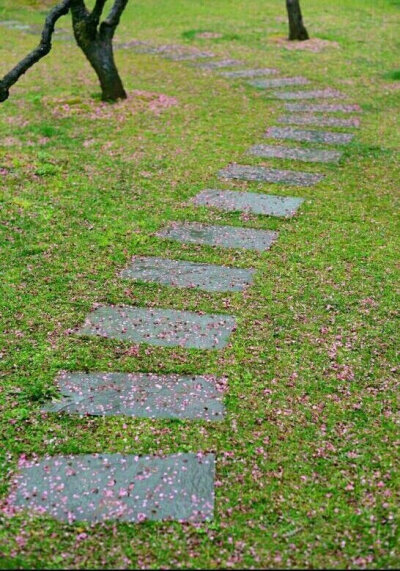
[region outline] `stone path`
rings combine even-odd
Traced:
[[[260,80],[256,80],[248,82],[248,84],[254,87],[265,89],[270,88],[283,87],[297,85],[305,85],[309,83],[308,79],[301,77],[291,77],[289,78],[281,78]]]
[[[189,453],[160,457],[113,454],[91,454],[45,457],[37,461],[25,462],[14,479],[9,500],[16,508],[27,508],[38,514],[46,513],[59,520],[71,523],[75,521],[100,522],[112,519],[128,522],[141,522],[145,520],[160,520],[169,519],[196,522],[211,518],[213,514],[215,459],[213,454],[197,455]]]
[[[275,98],[286,100],[319,99],[343,99],[346,97],[340,91],[328,88],[326,89],[318,90],[314,90],[290,91],[278,91],[272,93]]]
[[[195,376],[163,375],[139,373],[134,374],[122,373],[73,373],[63,372],[55,381],[63,399],[55,401],[43,409],[48,412],[61,412],[86,415],[105,416],[123,415],[132,417],[155,418],[199,419],[210,421],[221,420],[224,414],[223,395],[225,385],[224,380],[209,376]]]
[[[206,349],[223,348],[227,343],[230,335],[237,325],[234,317],[226,315],[204,315],[186,311],[167,309],[150,309],[138,307],[120,306],[101,306],[89,314],[83,326],[78,329],[78,335],[99,336],[137,343],[145,343],[158,346],[174,347],[178,346],[187,348]]]
[[[335,113],[339,112],[346,113],[360,112],[361,110],[358,105],[342,104],[316,104],[294,103],[286,103],[284,108],[288,111],[293,112],[307,112],[330,113]]]
[[[309,130],[301,130],[289,127],[270,127],[266,133],[266,137],[277,139],[286,139],[300,142],[321,143],[344,145],[350,143],[354,136],[353,134],[332,132]]]
[[[275,183],[282,183],[287,185],[302,186],[311,186],[321,181],[324,177],[324,175],[295,171],[274,169],[263,167],[256,167],[244,165],[239,165],[233,164],[224,169],[221,169],[218,174],[220,178],[231,179],[236,179],[252,181]]]
[[[360,124],[359,118],[354,118],[346,119],[335,117],[322,117],[310,114],[296,114],[286,115],[278,118],[278,123],[297,125],[308,125],[326,127],[324,126],[333,127],[353,127],[358,128]]]
[[[235,79],[255,77],[274,74],[278,73],[278,70],[274,68],[259,68],[257,69],[249,69],[228,71],[220,72],[223,77]]]
[[[242,62],[240,60],[230,59],[224,59],[222,60],[202,62],[201,63],[197,62],[193,64],[193,65],[202,69],[209,70],[214,70],[223,68],[228,67],[232,67],[238,65],[242,65]]]
[[[158,232],[157,236],[181,242],[187,244],[193,243],[197,244],[227,248],[253,250],[262,252],[269,249],[278,236],[277,232],[260,230],[230,226],[213,226],[196,223],[171,223],[168,227]]]
[[[174,454],[163,457],[111,454],[89,454],[47,457],[30,461],[22,460],[13,481],[8,501],[16,509],[28,509],[39,514],[46,513],[57,519],[71,523],[75,521],[97,522],[114,520],[139,523],[147,519],[197,522],[212,519],[214,507],[215,456],[200,451],[196,454]],[[225,414],[223,400],[227,379],[204,375],[110,372],[74,372],[64,371],[55,380],[60,397],[44,407],[48,413],[166,419],[215,422],[222,420]],[[84,337],[93,336],[166,347],[179,347],[195,350],[222,350],[229,342],[237,326],[235,315],[208,314],[172,309],[102,305],[95,308],[76,332],[84,343]],[[195,288],[209,292],[242,292],[253,283],[255,270],[137,255],[120,274],[120,278],[180,288]],[[337,127],[359,127],[358,117],[343,118],[316,114],[361,112],[359,105],[344,103],[323,103],[324,99],[343,100],[345,95],[332,88],[285,91],[286,86],[302,86],[311,83],[304,77],[277,77],[246,82],[259,89],[281,89],[270,92],[272,97],[282,100],[318,100],[314,103],[284,103],[285,110],[293,114],[280,117],[277,123]],[[277,126],[269,128],[264,136],[274,139],[305,143],[299,147],[256,143],[247,152],[247,156],[316,163],[337,163],[342,155],[341,151],[323,148],[327,144],[349,145],[354,134]],[[157,238],[181,242],[187,248],[194,244],[208,247],[240,249],[263,253],[278,239],[278,232],[238,226],[208,225],[195,222],[171,222],[156,233]],[[215,188],[202,190],[190,200],[193,205],[226,211],[287,218],[293,217],[304,202],[304,197]],[[242,80],[279,73],[273,68],[248,68],[220,72],[223,68],[243,66],[243,62],[232,58],[214,59],[212,53],[175,45],[154,46],[146,42],[133,40],[117,47],[182,62],[203,70],[214,71],[226,79]],[[309,187],[323,180],[323,174],[233,163],[218,172],[219,178]]]
[[[253,146],[248,150],[248,154],[264,158],[279,158],[289,160],[294,160],[308,162],[330,163],[339,161],[343,153],[335,150],[328,150],[316,148],[288,147],[267,145],[265,144],[258,144]]]
[[[130,266],[121,272],[120,276],[145,282],[153,282],[176,287],[198,288],[207,291],[223,292],[232,291],[242,291],[253,282],[253,278],[254,270],[227,267],[223,266],[197,263],[153,257],[136,257]]]
[[[193,204],[211,207],[226,211],[234,211],[249,212],[253,214],[283,217],[291,217],[295,215],[299,207],[304,202],[302,198],[276,196],[256,193],[223,190],[207,189],[196,195],[192,200]]]

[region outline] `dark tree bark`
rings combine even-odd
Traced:
[[[126,98],[126,94],[114,60],[112,41],[122,13],[129,0],[115,0],[106,18],[101,22],[102,14],[107,0],[97,0],[91,12],[87,9],[84,0],[63,0],[51,10],[45,21],[41,39],[38,47],[33,50],[0,80],[0,102],[5,101],[9,96],[9,90],[28,69],[50,52],[52,46],[51,41],[55,26],[59,18],[71,11],[74,34],[77,43],[84,53],[97,75],[102,89],[102,99],[106,101],[113,101]]]
[[[127,4],[128,0],[115,0],[113,5],[107,17],[100,24],[100,20],[106,0],[97,0],[91,14],[86,8],[84,0],[71,0],[71,10],[74,34],[76,41],[98,76],[102,91],[102,99],[106,101],[113,101],[127,97],[114,60],[112,41],[122,13]]]
[[[308,40],[309,36],[307,31],[303,23],[302,15],[299,0],[286,0],[286,5],[288,14],[289,24],[289,40],[296,40],[301,41]]]

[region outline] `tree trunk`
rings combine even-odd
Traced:
[[[98,38],[82,45],[78,43],[99,78],[102,92],[102,101],[115,101],[118,99],[125,99],[127,96],[117,69],[114,59],[112,41],[108,39],[102,39]]]
[[[307,31],[303,23],[302,15],[299,0],[286,0],[286,5],[288,14],[289,22],[289,40],[297,40],[301,41],[308,40],[309,36]]]
[[[72,11],[73,28],[75,38],[78,45],[82,50],[98,77],[101,87],[103,101],[115,101],[119,99],[126,99],[127,96],[117,69],[114,59],[112,40],[115,28],[104,21],[97,30],[97,25],[92,23],[90,19],[83,17],[82,13]]]

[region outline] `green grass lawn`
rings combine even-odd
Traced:
[[[337,43],[317,53],[287,49],[275,41],[287,33],[283,0],[209,1],[174,0],[130,2],[118,32],[121,42],[136,38],[156,44],[173,43],[210,50],[220,56],[240,58],[249,66],[277,67],[284,75],[304,75],[321,87],[338,87],[363,108],[361,127],[339,165],[307,164],[245,156],[249,145],[263,142],[264,129],[274,125],[284,106],[243,82],[225,79],[188,65],[119,49],[116,56],[130,99],[113,107],[99,102],[97,81],[76,45],[56,39],[53,51],[12,89],[10,100],[0,106],[0,172],[2,208],[2,303],[0,496],[5,500],[19,456],[97,452],[147,454],[207,451],[218,455],[215,520],[202,524],[159,523],[90,525],[58,523],[49,517],[0,516],[0,568],[227,568],[395,568],[399,566],[399,381],[396,354],[396,288],[398,284],[398,224],[400,123],[399,0],[303,0],[304,17],[311,36]],[[41,413],[42,403],[55,394],[54,377],[61,370],[220,374],[228,377],[225,421],[217,423],[116,418],[86,418]],[[82,339],[72,333],[97,302],[236,314],[240,323],[227,349],[220,352],[137,346],[105,339]],[[117,275],[135,253],[257,269],[255,284],[244,293],[216,294],[122,281]],[[263,254],[175,244],[155,237],[155,232],[171,220],[188,220],[279,230],[279,239],[270,251]],[[307,198],[294,220],[221,213],[187,204],[202,188],[246,189]],[[325,173],[324,181],[311,188],[219,181],[215,173],[230,162]],[[0,74],[4,73],[37,42],[38,36],[0,27]],[[38,25],[46,12],[23,2],[0,0],[0,18]],[[219,38],[198,39],[196,30],[221,34]],[[165,109],[157,97],[167,95]],[[59,25],[69,30],[68,16]]]

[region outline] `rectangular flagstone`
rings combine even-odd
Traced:
[[[18,511],[23,509],[38,514],[45,514],[63,522],[86,522],[97,523],[109,520],[138,523],[148,520],[168,520],[198,522],[211,519],[213,515],[214,496],[215,460],[214,454],[179,453],[163,457],[98,453],[92,454],[46,456],[38,459],[20,461],[18,471],[14,477],[7,503]]]
[[[200,314],[193,312],[168,309],[158,309],[123,306],[101,306],[89,314],[84,324],[77,332],[82,335],[93,335],[137,343],[147,343],[152,345],[169,347],[178,346],[186,348],[205,349],[219,349],[225,347],[231,334],[237,325],[234,317],[223,314]]]
[[[239,65],[241,65],[244,63],[242,61],[234,59],[224,59],[222,60],[213,61],[205,62],[197,62],[193,65],[202,69],[208,70],[212,70]]]
[[[184,243],[194,243],[204,245],[238,249],[254,250],[262,252],[269,249],[278,236],[277,232],[230,226],[212,226],[196,223],[172,223],[166,228],[155,234],[160,237]]]
[[[264,158],[277,158],[307,162],[332,163],[338,162],[343,153],[339,151],[311,148],[293,147],[277,146],[261,144],[253,145],[248,151],[248,154]]]
[[[289,86],[296,85],[305,85],[310,83],[309,80],[303,77],[288,77],[284,78],[280,78],[260,80],[256,80],[248,82],[251,85],[258,88],[273,88]]]
[[[292,112],[313,112],[332,113],[340,112],[345,113],[360,112],[361,110],[360,106],[355,104],[315,104],[293,103],[285,103],[285,110]]]
[[[247,192],[207,189],[196,195],[192,201],[197,205],[209,206],[226,211],[236,211],[249,212],[255,214],[283,217],[289,217],[293,216],[304,199],[293,197],[287,197]]]
[[[254,270],[190,262],[153,257],[135,257],[130,266],[121,272],[121,277],[134,279],[146,282],[154,282],[175,287],[183,287],[196,288],[208,291],[242,291],[253,282],[253,278]]]
[[[270,138],[279,139],[284,139],[302,142],[337,144],[344,145],[349,143],[353,138],[354,134],[330,132],[315,130],[302,130],[290,127],[271,127],[266,132],[265,136]]]
[[[259,69],[251,69],[237,70],[219,72],[221,73],[219,74],[227,78],[248,78],[261,76],[275,74],[277,73],[277,69],[271,68],[261,68]]]
[[[277,183],[299,186],[311,186],[317,183],[323,179],[325,175],[297,171],[273,169],[271,168],[232,164],[218,172],[220,178],[245,180],[250,181]]]
[[[204,52],[182,53],[171,53],[165,52],[162,56],[173,61],[189,61],[198,59],[209,58],[214,57],[214,54],[210,52]]]
[[[223,380],[208,376],[161,375],[142,373],[63,373],[55,380],[62,398],[46,406],[44,410],[48,412],[101,416],[111,416],[122,415],[141,418],[163,418],[198,419],[210,421],[221,420],[224,414],[223,397]]]
[[[348,118],[328,117],[306,114],[292,114],[279,117],[277,123],[297,125],[308,125],[324,127],[350,127],[359,128],[360,123],[358,118]]]
[[[345,95],[338,91],[330,88],[319,90],[301,90],[292,92],[286,91],[276,91],[272,93],[273,97],[284,100],[291,100],[314,99],[319,99],[332,98],[341,99],[345,98]]]

